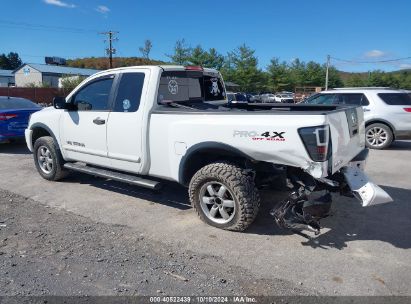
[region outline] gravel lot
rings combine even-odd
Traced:
[[[371,151],[367,169],[368,174],[393,196],[395,203],[365,208],[353,199],[335,197],[332,217],[323,221],[323,234],[314,238],[308,238],[277,229],[267,213],[271,206],[279,197],[279,193],[264,193],[263,207],[257,220],[246,233],[237,233],[218,230],[203,224],[189,206],[186,189],[168,182],[160,193],[74,173],[65,181],[56,183],[45,181],[36,173],[31,156],[24,145],[0,145],[0,295],[198,295],[228,295],[232,294],[275,295],[411,295],[411,207],[409,200],[411,193],[411,141],[402,141],[385,151]]]
[[[151,240],[142,233],[123,225],[112,225],[99,223],[63,210],[57,210],[1,189],[0,194],[0,210],[2,227],[0,233],[0,253],[2,260],[0,267],[0,289],[4,295],[164,295],[221,294],[225,295],[238,294],[263,294],[278,293],[283,295],[294,294],[309,294],[304,289],[292,287],[290,283],[280,280],[263,280],[249,276],[246,270],[226,265],[222,259],[216,256],[200,255],[190,251],[179,251],[156,240]]]

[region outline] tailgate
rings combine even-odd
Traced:
[[[365,148],[365,129],[363,111],[361,107],[348,107],[350,108],[345,108],[337,112],[333,112],[326,115],[326,120],[330,127],[332,152],[330,162],[330,167],[332,174],[333,174],[348,163]]]

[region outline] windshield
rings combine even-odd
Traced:
[[[21,98],[14,98],[0,97],[0,109],[25,109],[40,108],[40,106],[34,103],[29,100]]]
[[[210,101],[225,100],[226,95],[222,80],[219,74],[217,73],[198,71],[164,71],[161,76],[160,80],[160,84],[158,92],[158,103],[160,104],[166,102],[205,102]]]

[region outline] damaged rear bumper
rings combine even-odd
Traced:
[[[287,180],[292,190],[288,198],[282,201],[270,211],[278,227],[301,231],[302,230],[314,231],[316,234],[320,233],[320,220],[328,216],[332,200],[331,192],[339,192],[342,196],[355,197],[361,201],[363,207],[384,203],[393,202],[392,198],[381,188],[370,180],[364,172],[366,159],[368,155],[368,150],[364,150],[332,176],[317,178],[309,174],[293,169],[289,169],[287,173]],[[320,191],[326,191],[322,196],[315,198],[311,194]]]
[[[361,201],[363,207],[379,204],[386,203],[394,201],[393,200],[388,193],[387,193],[380,187],[371,181],[369,179],[363,170],[365,164],[365,160],[363,161],[358,161],[352,162],[347,166],[342,169],[345,179],[353,194],[357,199]]]
[[[365,149],[360,153],[346,166],[342,168],[342,172],[344,176],[345,180],[354,196],[361,201],[363,207],[379,204],[386,203],[394,201],[393,200],[388,193],[387,193],[380,187],[371,181],[369,180],[368,176],[364,173],[366,160],[368,156],[369,150]]]

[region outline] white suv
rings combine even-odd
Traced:
[[[366,143],[369,148],[378,149],[384,149],[390,146],[394,140],[407,139],[411,139],[411,96],[409,91],[388,88],[367,87],[363,88],[341,88],[324,91],[309,98],[303,103],[318,104],[336,104],[361,105],[364,110],[364,117],[366,125]]]

